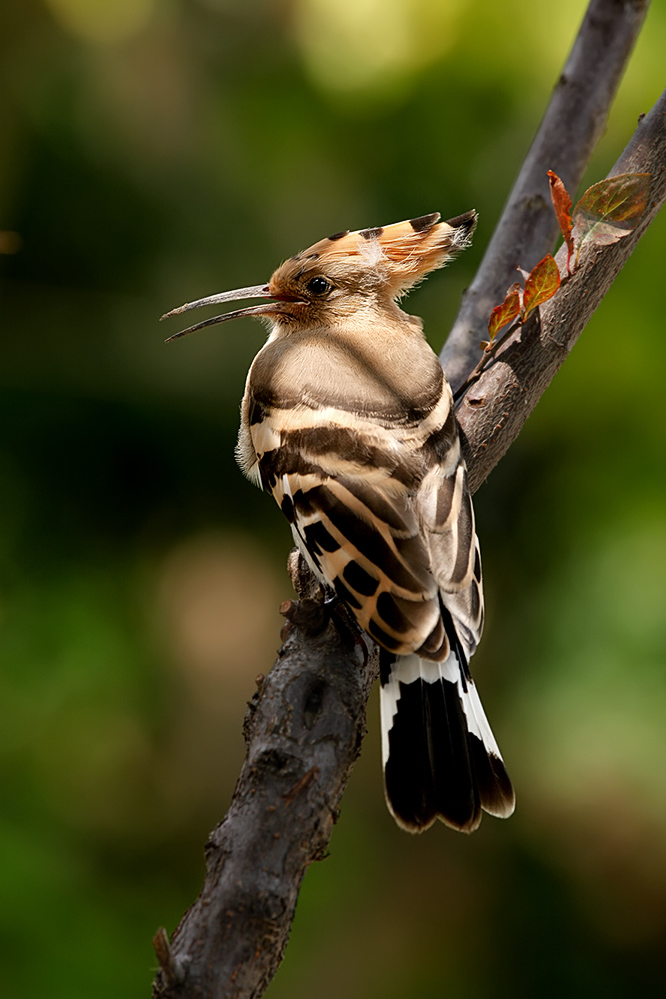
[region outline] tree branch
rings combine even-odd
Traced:
[[[467,392],[457,411],[472,492],[477,489],[510,446],[633,250],[666,199],[666,90],[647,116],[642,117],[631,141],[608,176],[632,172],[652,174],[648,206],[637,227],[613,245],[602,247],[584,244],[578,268],[563,282],[558,294],[546,303],[508,340],[490,366]],[[561,275],[566,272],[566,246],[556,256]]]
[[[244,729],[248,751],[228,813],[206,844],[206,878],[202,893],[184,917],[170,947],[163,930],[153,940],[160,965],[153,996],[215,999],[261,995],[276,971],[286,945],[302,878],[309,864],[324,857],[342,795],[365,734],[365,709],[378,669],[375,656],[369,663],[367,648],[345,616],[323,617],[320,599],[305,596],[299,604],[289,601],[280,609],[291,618],[300,620],[300,627],[285,626],[289,633],[269,676],[258,678],[258,689],[248,707]],[[297,584],[303,592],[312,591],[312,577],[302,564]]]
[[[337,813],[337,809],[365,731],[365,705],[377,672],[376,658],[342,614],[329,619],[307,574],[300,569],[294,582],[302,601],[283,605],[288,635],[274,667],[261,681],[246,716],[247,755],[227,816],[212,834],[206,848],[207,873],[202,893],[181,921],[170,944],[164,930],[154,940],[160,966],[152,992],[155,999],[248,999],[261,995],[279,965],[287,940],[300,884],[309,863],[323,857]],[[614,279],[666,197],[666,95],[642,122],[612,173],[632,171],[653,173],[650,202],[638,228],[615,245],[583,252],[579,269],[563,285],[559,293],[505,345],[499,357],[468,392],[459,410],[472,487],[476,489],[509,446]],[[643,9],[645,4],[600,4],[594,1],[591,8],[610,6],[622,12],[631,7]],[[502,296],[508,281],[493,278]],[[533,224],[523,212],[524,232]],[[498,273],[503,266],[501,253],[495,257]]]
[[[649,0],[591,0],[569,57],[556,85],[551,100],[472,283],[463,295],[460,310],[440,356],[449,381],[455,393],[481,357],[480,341],[487,336],[487,322],[492,308],[503,300],[506,290],[516,279],[518,265],[528,271],[554,247],[559,231],[550,200],[547,173],[549,168],[559,174],[572,197],[578,187],[592,152],[605,128],[609,110],[649,5]]]

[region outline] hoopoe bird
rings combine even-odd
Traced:
[[[244,315],[268,320],[271,335],[250,366],[242,404],[237,459],[245,475],[259,487],[271,492],[291,525],[294,540],[316,576],[342,600],[359,625],[380,647],[382,746],[387,805],[400,826],[413,833],[425,830],[438,818],[455,829],[470,832],[479,825],[482,810],[503,818],[514,810],[513,789],[469,671],[469,661],[479,641],[483,623],[483,596],[480,554],[451,391],[439,361],[425,339],[420,319],[404,313],[396,303],[402,295],[468,244],[478,216],[472,211],[442,223],[438,213],[382,227],[341,232],[322,240],[283,263],[266,284],[226,292],[189,303],[167,314],[171,316],[203,306],[259,297],[268,301],[207,319],[168,339]]]

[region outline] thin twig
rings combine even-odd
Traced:
[[[504,334],[500,337],[495,339],[488,347],[484,348],[480,360],[464,382],[453,394],[454,402],[457,406],[466,393],[479,378],[489,365],[490,361],[496,358],[497,354],[500,349],[518,329],[523,324],[523,320],[518,319],[512,323]]]

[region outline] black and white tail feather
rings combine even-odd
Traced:
[[[439,818],[455,829],[470,832],[479,824],[482,810],[506,818],[514,809],[513,790],[469,672],[469,663],[483,628],[483,597],[480,555],[451,392],[437,358],[425,340],[419,320],[402,312],[396,299],[467,244],[477,216],[470,212],[442,223],[437,213],[386,227],[334,234],[285,262],[267,283],[199,300],[175,311],[256,296],[271,301],[205,321],[182,333],[241,315],[265,316],[271,323],[271,335],[251,366],[246,385],[237,453],[241,468],[254,483],[271,492],[290,523],[295,541],[315,573],[347,606],[360,627],[380,645],[383,759],[388,806],[401,827],[417,833]]]
[[[480,823],[482,810],[502,819],[511,815],[514,809],[513,790],[498,747],[485,715],[478,693],[466,667],[453,649],[445,662],[428,661],[415,655],[397,657],[382,650],[380,655],[382,754],[387,805],[399,825],[409,832],[422,832],[439,818],[455,830],[473,832]]]

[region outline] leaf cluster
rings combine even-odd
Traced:
[[[480,362],[462,387],[456,393],[456,399],[461,397],[472,382],[476,380],[498,348],[516,329],[524,323],[532,312],[555,295],[562,284],[579,266],[580,254],[583,245],[608,246],[620,240],[633,230],[647,207],[651,177],[651,173],[629,173],[617,175],[598,182],[586,190],[572,211],[572,201],[561,178],[550,169],[548,175],[552,205],[567,249],[566,273],[562,276],[552,254],[548,254],[528,273],[518,268],[524,282],[516,281],[508,288],[504,300],[492,309],[488,323],[489,339],[479,344],[484,352]],[[497,334],[508,324],[512,324],[498,341]]]

